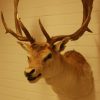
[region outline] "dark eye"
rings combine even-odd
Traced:
[[[48,59],[52,58],[52,54],[50,52],[44,59],[43,61],[47,61]]]

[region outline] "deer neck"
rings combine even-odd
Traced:
[[[66,60],[65,56],[61,55],[60,55],[55,59],[57,60],[53,60],[44,67],[47,67],[44,72],[45,72],[44,75],[44,77],[47,83],[52,86],[53,90],[59,95],[57,96],[62,96],[60,97],[64,96],[66,97],[67,94],[68,98],[79,98],[85,96],[87,96],[89,93],[90,95],[93,90],[93,79],[91,74],[90,74],[88,79],[87,76],[84,75],[84,78],[83,76],[80,78],[77,77],[77,73],[75,73],[74,68],[74,67],[69,64]],[[63,100],[62,98],[61,100]],[[65,100],[67,99],[63,99]]]

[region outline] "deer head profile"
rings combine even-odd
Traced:
[[[83,21],[81,27],[73,33],[69,35],[61,35],[52,37],[48,34],[46,30],[43,26],[40,19],[39,20],[39,24],[44,36],[46,37],[46,42],[43,42],[41,43],[35,40],[36,39],[32,37],[27,29],[21,20],[18,15],[18,6],[19,0],[14,0],[14,16],[15,22],[16,32],[15,32],[7,26],[7,25],[2,12],[1,11],[1,16],[2,22],[6,31],[6,33],[9,33],[17,39],[19,44],[21,45],[23,49],[24,49],[28,52],[29,56],[27,57],[28,59],[29,67],[25,68],[25,75],[29,81],[29,82],[33,83],[37,81],[42,76],[46,79],[49,84],[53,84],[54,82],[54,86],[57,86],[55,81],[49,81],[53,79],[52,78],[57,76],[61,78],[62,74],[64,74],[65,68],[67,72],[68,70],[67,74],[68,76],[68,73],[71,74],[73,73],[73,78],[75,73],[77,74],[76,76],[85,74],[84,70],[87,69],[88,69],[87,73],[89,74],[91,73],[89,64],[87,62],[83,56],[79,53],[75,51],[71,51],[73,50],[67,52],[63,55],[60,53],[65,49],[65,45],[68,43],[66,42],[78,40],[85,32],[85,31],[92,32],[88,27],[89,21],[90,23],[92,9],[93,1],[94,0],[81,0],[83,5]],[[60,77],[59,75],[60,73]],[[59,83],[60,85],[60,82]]]

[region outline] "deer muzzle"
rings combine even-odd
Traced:
[[[33,71],[28,72],[24,71],[25,76],[27,77],[28,81],[34,81],[40,77],[41,75],[41,73],[38,73],[38,75],[35,71],[35,69],[31,70]]]

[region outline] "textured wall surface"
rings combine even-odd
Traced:
[[[28,67],[26,56],[26,52],[24,52],[16,42],[16,39],[14,38],[10,35],[9,34],[5,35],[5,31],[0,18],[0,100],[57,100],[57,98],[56,94],[52,91],[51,87],[47,85],[43,79],[41,79],[38,83],[34,84],[30,84],[26,79],[24,76],[24,69],[27,65]],[[51,36],[55,35],[64,34],[70,34],[77,30],[80,27],[82,19],[82,7],[81,0],[20,0],[19,7],[19,14],[23,22],[34,37],[41,41],[45,39],[44,37],[41,33],[41,31],[38,24],[38,19],[40,18],[43,24],[48,32]],[[86,33],[77,41],[73,42],[69,42],[67,45],[66,50],[69,50],[74,49],[82,53],[90,64],[92,68],[94,76],[95,85],[96,91],[96,100],[100,100],[100,0],[94,0],[94,6],[92,14],[92,18],[90,23],[89,26],[93,32],[93,33],[84,32]],[[0,0],[0,11],[2,10],[4,13],[5,18],[8,24],[11,28],[15,30],[14,24],[13,9],[13,0]]]

